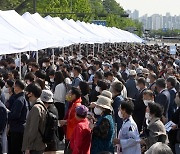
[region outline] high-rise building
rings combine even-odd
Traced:
[[[129,18],[131,18],[135,20],[140,20],[138,21],[142,22],[144,29],[155,30],[162,29],[166,30],[169,29],[180,29],[180,14],[179,16],[175,15],[177,16],[171,16],[171,14],[167,12],[165,16],[164,16],[157,14],[153,14],[152,16],[148,16],[147,14],[140,17],[139,16],[139,11],[137,10],[131,11],[129,10],[125,11],[129,14]]]

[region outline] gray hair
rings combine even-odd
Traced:
[[[173,154],[173,153],[170,147],[167,145],[161,142],[158,142],[154,144],[148,149],[149,150],[144,153],[146,154]]]

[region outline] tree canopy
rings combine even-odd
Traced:
[[[49,15],[54,16],[58,16],[62,18],[66,18],[88,22],[92,22],[92,20],[106,20],[107,24],[107,26],[112,26],[123,29],[128,29],[128,27],[132,27],[136,30],[136,34],[141,35],[142,33],[142,24],[129,18],[122,17],[122,15],[126,13],[125,12],[123,8],[114,0],[0,0],[0,5],[1,3],[0,9],[3,10],[15,9],[18,13],[22,14],[26,12],[34,13],[33,10],[33,1],[36,1],[36,11],[42,15],[43,16]]]

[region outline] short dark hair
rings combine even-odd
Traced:
[[[74,69],[75,70],[79,73],[81,73],[82,69],[78,66],[75,66]]]
[[[80,98],[81,97],[81,93],[80,89],[76,88],[77,87],[72,87],[71,90],[71,94],[77,95],[76,96],[76,98]]]
[[[134,110],[134,103],[130,100],[124,100],[126,101],[122,101],[121,105],[121,109],[126,111],[127,114],[132,115],[132,114]]]
[[[94,65],[99,65],[99,67],[102,67],[102,62],[101,62],[97,60],[95,62],[94,60]]]
[[[46,76],[46,72],[42,70],[39,70],[35,72],[36,77],[40,78],[45,80]]]
[[[138,77],[137,83],[140,84],[146,85],[146,81],[144,77],[140,77],[139,79]]]
[[[158,80],[157,78],[156,85],[157,86],[161,88],[165,88],[166,86],[166,84],[165,79],[161,78],[159,78]]]
[[[14,81],[12,80],[7,80],[6,82],[9,87],[13,87],[14,85]]]
[[[2,89],[4,87],[5,83],[1,78],[0,80],[0,88]]]
[[[64,82],[64,76],[62,72],[61,71],[57,71],[56,73],[55,71],[55,76],[54,80],[56,84],[59,84]]]
[[[30,72],[26,74],[24,79],[27,80],[31,81],[32,83],[34,81],[35,77],[34,73]]]
[[[163,110],[161,105],[156,103],[153,103],[149,102],[148,105],[150,112],[150,114],[154,114],[155,116],[156,117],[161,118],[163,114]]]
[[[28,92],[32,93],[36,98],[39,98],[41,95],[42,91],[41,87],[37,84],[36,83],[32,83],[28,85],[25,90]]]
[[[167,82],[170,82],[172,87],[175,87],[177,83],[176,79],[174,78],[176,77],[168,77],[167,80]]]
[[[89,94],[90,89],[88,83],[84,81],[80,81],[79,86],[80,89],[83,96],[87,95],[88,94]]]
[[[99,78],[97,79],[102,79],[103,78],[103,74],[99,71],[94,74]]]
[[[97,83],[97,85],[101,88],[102,92],[103,90],[107,90],[108,88],[108,84],[105,82],[101,80],[100,79]]]
[[[119,71],[119,63],[115,62],[117,63],[113,63],[112,66],[112,67],[116,69],[116,71]]]
[[[154,73],[150,73],[149,75],[155,79],[157,79],[157,75]]]
[[[114,82],[112,85],[112,87],[116,92],[121,93],[121,92],[123,89],[123,84],[120,82]]]
[[[35,62],[30,62],[28,65],[36,68],[39,69],[39,64]]]
[[[112,72],[110,71],[107,72],[103,75],[106,77],[110,76],[114,76]]]
[[[16,80],[15,82],[16,83],[14,84],[22,90],[26,89],[25,88],[25,86],[24,81],[20,80]]]
[[[149,95],[151,97],[155,96],[154,95],[154,93],[150,90],[145,90],[143,93],[143,95]]]
[[[173,62],[172,61],[169,61],[166,63],[170,65],[173,66]]]

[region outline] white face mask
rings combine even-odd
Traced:
[[[42,66],[45,67],[46,67],[46,63],[43,63]]]
[[[148,105],[149,100],[145,100],[143,101],[145,105],[145,106],[149,106]]]
[[[31,73],[32,69],[32,68],[30,67],[28,68]]]
[[[54,78],[50,78],[50,82],[54,82]]]
[[[89,69],[88,74],[90,74],[91,76],[92,72],[91,69],[90,71]]]
[[[150,79],[148,77],[146,80],[147,83],[150,83]]]
[[[95,89],[97,92],[100,92],[100,87],[98,86],[96,86]]]
[[[119,111],[118,114],[119,117],[122,118],[123,118],[121,111]]]
[[[99,108],[95,107],[94,109],[94,113],[97,115],[101,115],[103,111]]]
[[[140,87],[138,86],[135,87],[139,90],[140,90]]]
[[[59,62],[56,62],[56,65],[59,66]]]
[[[72,72],[71,71],[70,76],[73,78],[74,77],[74,73]]]
[[[151,120],[151,118],[150,113],[146,112],[145,114],[145,118],[149,120]]]

